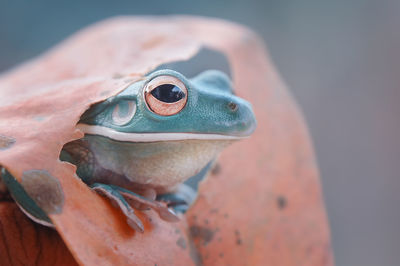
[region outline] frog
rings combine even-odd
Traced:
[[[191,78],[171,69],[158,69],[129,84],[119,93],[101,102],[93,104],[82,115],[76,127],[84,133],[84,137],[65,144],[60,153],[60,160],[76,166],[76,177],[80,179],[94,191],[105,197],[125,215],[127,224],[136,231],[144,232],[143,223],[135,211],[152,209],[156,211],[161,219],[170,222],[178,221],[180,217],[196,199],[198,184],[207,176],[221,151],[234,142],[248,137],[254,132],[257,123],[251,104],[234,93],[233,84],[229,76],[220,70],[206,70]],[[11,174],[3,167],[0,179],[23,212],[34,221],[45,226],[54,226],[45,211],[40,208]]]

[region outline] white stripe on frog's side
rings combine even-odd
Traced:
[[[132,142],[150,142],[163,141],[186,140],[236,140],[241,139],[246,137],[231,136],[218,134],[210,134],[188,133],[131,133],[121,132],[105,127],[93,125],[83,124],[78,124],[77,128],[86,134],[97,135],[107,137],[114,140]]]

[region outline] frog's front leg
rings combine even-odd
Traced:
[[[127,223],[134,229],[140,232],[144,232],[144,228],[143,224],[140,220],[136,215],[134,210],[128,202],[129,200],[131,204],[136,206],[140,206],[140,209],[146,208],[150,208],[156,211],[160,217],[160,218],[169,222],[176,222],[180,219],[166,206],[161,203],[149,198],[144,197],[136,193],[131,191],[124,188],[113,185],[109,185],[97,183],[95,183],[89,186],[95,191],[102,195],[106,196],[108,198],[112,201],[116,207],[117,205],[127,218]]]
[[[140,210],[145,210],[150,208],[156,211],[163,220],[172,222],[180,220],[172,211],[171,212],[165,204],[155,201],[156,197],[156,192],[151,189],[143,189],[131,191],[121,187],[126,185],[125,178],[101,167],[89,148],[88,142],[84,140],[78,140],[65,145],[60,155],[61,160],[69,162],[77,166],[77,175],[89,186],[95,191],[105,196],[110,199],[112,203],[122,211],[127,218],[128,224],[137,231],[143,232],[143,225],[139,218],[137,217],[133,208]]]

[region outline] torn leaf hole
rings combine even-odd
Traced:
[[[224,54],[215,50],[207,48],[202,48],[196,55],[188,60],[184,61],[177,61],[160,65],[156,69],[150,72],[154,72],[163,69],[170,69],[179,72],[187,77],[194,77],[200,73],[210,69],[217,70],[223,72],[232,78],[229,62]]]

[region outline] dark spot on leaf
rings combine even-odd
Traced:
[[[101,92],[100,95],[101,96],[105,96],[109,94],[110,92],[110,90],[105,90]]]
[[[61,213],[64,202],[64,196],[63,191],[59,182],[56,178],[52,176],[45,170],[31,170],[23,172],[21,184],[24,188],[27,193],[36,203],[36,204],[48,214],[54,214]]]
[[[179,238],[176,242],[177,245],[183,249],[186,249],[187,247],[186,241],[183,237],[179,237]]]
[[[0,150],[4,150],[9,148],[16,142],[14,138],[9,137],[2,135],[0,135]]]
[[[211,174],[214,175],[218,175],[221,171],[221,165],[218,163],[216,163],[213,167],[211,171]]]
[[[236,242],[237,245],[241,245],[242,243],[241,236],[240,235],[240,231],[239,230],[235,230]]]
[[[277,205],[280,210],[283,210],[287,205],[287,199],[283,196],[278,196],[277,199]]]
[[[227,213],[225,213],[224,216],[224,218],[229,218],[229,214]]]
[[[119,79],[123,77],[125,77],[120,73],[113,73],[115,74],[111,77],[114,79]]]
[[[210,213],[218,213],[219,209],[215,208],[214,208],[210,210]]]
[[[214,235],[214,231],[210,230],[211,229],[204,227],[195,225],[190,227],[190,234],[194,239],[198,239],[202,240],[204,246],[205,245],[206,245],[213,239]]]
[[[188,243],[189,249],[189,254],[194,264],[194,265],[198,266],[202,266],[203,264],[202,258],[199,253],[193,241],[190,240]]]
[[[222,253],[219,253],[219,257],[222,257],[220,258],[224,257],[224,253],[220,252]]]

